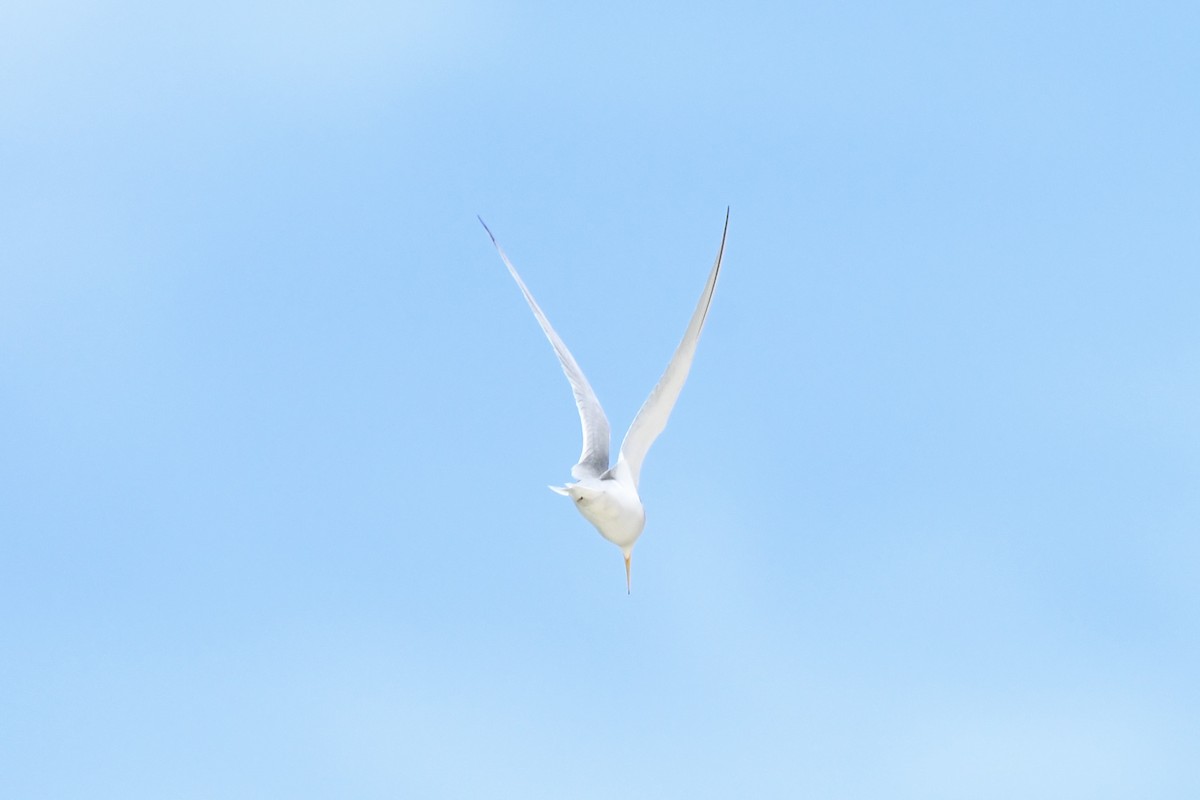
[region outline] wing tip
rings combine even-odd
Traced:
[[[493,244],[498,247],[498,243],[497,243],[494,235],[484,221],[481,216],[477,214],[477,218],[489,236]]]
[[[727,236],[730,214],[730,208],[728,205],[726,213],[720,247],[710,277],[711,283],[700,324],[702,329],[705,322],[715,288],[723,263],[724,251],[726,247]]]

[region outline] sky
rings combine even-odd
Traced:
[[[1200,12],[1192,2],[813,3],[187,2],[8,0],[0,11],[0,796],[30,798],[1180,798],[1200,793],[1200,124]],[[687,387],[641,474],[648,519],[626,595],[622,555],[546,485],[567,481],[581,443],[570,391],[542,334],[475,217],[485,218],[596,388],[618,441],[678,343],[715,256],[727,205],[732,210],[724,267]]]

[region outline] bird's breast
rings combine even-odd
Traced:
[[[615,480],[603,480],[595,487],[587,487],[593,491],[573,493],[576,506],[582,515],[595,526],[603,537],[620,546],[627,546],[637,539],[645,525],[644,507],[636,493]]]

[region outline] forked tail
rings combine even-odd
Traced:
[[[588,485],[589,482],[582,481],[564,486],[547,486],[550,490],[558,494],[571,497],[576,500],[585,499],[590,499],[602,494],[602,490],[598,486],[592,485]]]

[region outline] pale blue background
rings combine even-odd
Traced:
[[[13,798],[729,798],[1184,798],[1200,793],[1200,13],[1194,3],[422,3],[143,3],[7,0],[0,14],[0,795]],[[474,216],[486,218],[591,378],[620,437],[676,345],[716,251],[726,204],[733,206],[727,262],[690,381],[643,474],[650,522],[634,556],[634,595],[626,597],[620,554],[552,493],[578,455],[578,420],[551,352]]]

